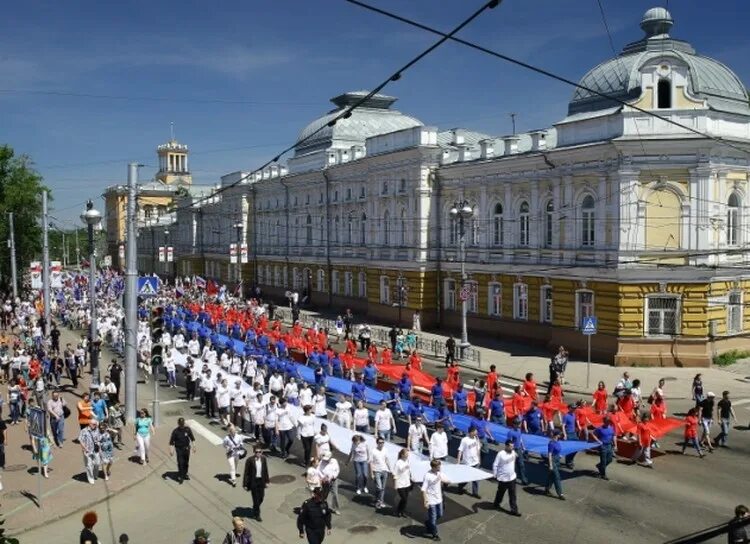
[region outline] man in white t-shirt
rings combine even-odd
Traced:
[[[322,459],[319,466],[319,470],[323,484],[329,490],[330,506],[333,513],[338,514],[340,509],[338,487],[340,468],[338,461],[333,457],[331,452],[329,451],[322,454]]]
[[[426,532],[426,536],[430,536],[435,540],[440,540],[438,533],[438,522],[444,513],[443,504],[442,485],[450,483],[440,470],[441,462],[433,459],[430,463],[430,470],[425,474],[421,488],[424,505],[427,510],[427,518],[425,522]]]
[[[277,451],[278,435],[277,425],[278,417],[278,411],[279,407],[276,396],[270,395],[268,402],[265,407],[263,434],[265,446],[273,452]]]
[[[477,435],[477,429],[473,426],[469,428],[469,434],[462,439],[459,445],[457,458],[457,462],[471,467],[475,467],[479,465],[481,461],[481,442]],[[472,491],[471,495],[480,500],[479,489],[479,481],[472,481]],[[459,488],[463,494],[466,483],[461,483]]]
[[[279,406],[276,412],[277,416],[276,430],[280,441],[280,452],[282,459],[286,459],[289,455],[294,439],[294,431],[295,425],[291,410],[285,398],[282,398],[279,402]]]
[[[392,472],[384,445],[386,441],[381,437],[376,438],[376,447],[370,452],[370,477],[374,480],[376,488],[376,510],[385,507],[384,499],[388,475]]]
[[[227,426],[229,422],[229,410],[231,402],[231,392],[228,386],[228,383],[226,379],[222,379],[220,383],[217,385],[216,392],[216,399],[221,425]]]
[[[328,412],[327,411],[327,404],[326,391],[325,387],[322,386],[318,388],[318,392],[313,396],[312,401],[314,408],[314,416],[322,418],[327,419]]]
[[[414,423],[409,426],[407,436],[407,448],[416,453],[422,453],[423,447],[429,440],[422,416],[417,416]]]
[[[315,435],[315,418],[312,414],[312,406],[308,404],[303,407],[303,414],[299,416],[296,423],[298,430],[299,436],[303,446],[303,466],[307,466],[311,460],[313,440]]]
[[[188,342],[188,347],[187,345],[189,355],[193,358],[197,359],[200,353],[200,344],[196,336],[193,336]]]
[[[236,379],[234,387],[230,390],[231,408],[232,413],[231,420],[233,425],[242,432],[244,432],[244,417],[243,412],[246,405],[246,401],[245,396],[242,390],[242,382],[238,379]]]
[[[380,403],[379,408],[376,412],[374,417],[375,431],[375,436],[382,438],[386,441],[390,441],[392,430],[395,426],[395,420],[391,411],[387,408],[387,404],[385,400],[381,400]]]
[[[505,448],[499,451],[493,464],[493,474],[498,483],[496,494],[493,504],[495,508],[502,510],[501,504],[506,492],[509,494],[510,508],[511,515],[521,517],[517,504],[515,462],[518,455],[514,450],[513,444],[513,440],[510,439],[505,442]]]
[[[431,434],[429,445],[430,458],[442,461],[448,456],[448,436],[441,421],[435,424],[436,431]]]

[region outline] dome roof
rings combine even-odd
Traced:
[[[338,120],[334,126],[326,126],[348,107],[356,103],[369,93],[365,91],[347,92],[330,100],[338,107],[307,125],[299,134],[295,148],[295,157],[332,147],[348,148],[354,145],[364,145],[366,138],[423,125],[420,121],[390,108],[397,99],[386,95],[376,94],[354,110],[349,118]]]
[[[652,8],[645,13],[640,25],[646,34],[646,38],[626,46],[620,55],[600,64],[588,72],[579,82],[581,86],[621,100],[635,100],[641,95],[639,69],[654,58],[673,57],[685,63],[689,67],[690,94],[707,100],[709,108],[721,111],[750,115],[747,92],[742,82],[728,67],[716,60],[697,54],[690,44],[670,38],[668,32],[673,23],[670,13],[665,8]],[[617,106],[618,103],[581,88],[577,88],[569,105],[569,115],[597,111]]]

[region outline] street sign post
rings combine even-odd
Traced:
[[[139,297],[152,297],[158,295],[158,278],[151,276],[138,277],[137,292]]]
[[[591,354],[591,336],[597,334],[598,321],[596,316],[587,316],[582,319],[581,328],[582,334],[587,337],[587,377],[586,384],[587,390],[590,386],[590,376]]]
[[[45,410],[38,407],[31,407],[28,411],[28,431],[31,437],[38,441],[47,436],[47,422]],[[41,459],[41,455],[37,454],[37,470],[38,490],[37,499],[40,509],[43,510],[42,499],[42,482]],[[40,454],[41,444],[37,443],[37,450]]]

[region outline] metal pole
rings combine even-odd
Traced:
[[[43,248],[43,268],[42,272],[43,286],[43,303],[44,307],[43,314],[44,324],[43,329],[45,337],[49,334],[50,328],[50,271],[49,248],[49,239],[48,232],[49,228],[48,207],[48,198],[47,191],[43,189],[42,194]]]
[[[159,373],[160,367],[152,366],[153,382],[153,390],[152,413],[152,417],[154,426],[159,426],[159,403],[158,399],[159,379]]]
[[[466,349],[469,345],[468,339],[467,322],[467,301],[462,294],[461,309],[462,325],[460,349],[460,359],[464,359]],[[461,286],[463,291],[466,284],[465,257],[465,228],[463,215],[459,217],[460,241],[461,277]]]
[[[96,286],[96,261],[94,237],[94,225],[89,223],[88,227],[89,261],[89,290],[90,322],[90,356],[92,379],[91,387],[98,387],[99,381],[99,369],[98,358],[99,354],[97,349],[96,342],[98,337],[97,326]]]
[[[67,268],[67,249],[65,241],[65,233],[64,231],[60,231],[62,236],[62,259],[63,269]]]
[[[75,244],[76,258],[77,260],[76,267],[79,273],[81,269],[80,249],[79,244],[78,229],[76,229],[75,234]]]
[[[125,407],[127,422],[131,423],[135,421],[137,412],[137,329],[138,325],[137,310],[137,277],[136,220],[136,190],[138,174],[138,163],[129,163],[128,168],[128,192],[126,222],[125,313]]]
[[[13,212],[8,212],[9,230],[9,241],[11,261],[11,274],[12,290],[14,301],[18,296],[17,268],[16,257],[16,253],[14,229],[14,217]]]
[[[587,364],[586,383],[586,387],[588,391],[590,384],[590,377],[591,355],[591,335],[587,335]]]

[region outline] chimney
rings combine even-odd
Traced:
[[[467,145],[463,145],[459,147],[458,160],[462,162],[464,161],[468,161],[472,159],[472,153],[471,148]]]
[[[537,130],[529,133],[531,137],[531,151],[542,151],[546,150],[546,139],[547,131],[543,130]]]
[[[484,139],[479,141],[480,149],[480,157],[483,159],[491,159],[494,155],[494,140],[490,139]]]
[[[518,143],[520,139],[518,136],[513,135],[511,136],[507,136],[503,138],[504,146],[504,155],[510,155],[518,153]]]
[[[465,129],[454,129],[451,131],[452,135],[451,145],[460,146],[465,144]]]

